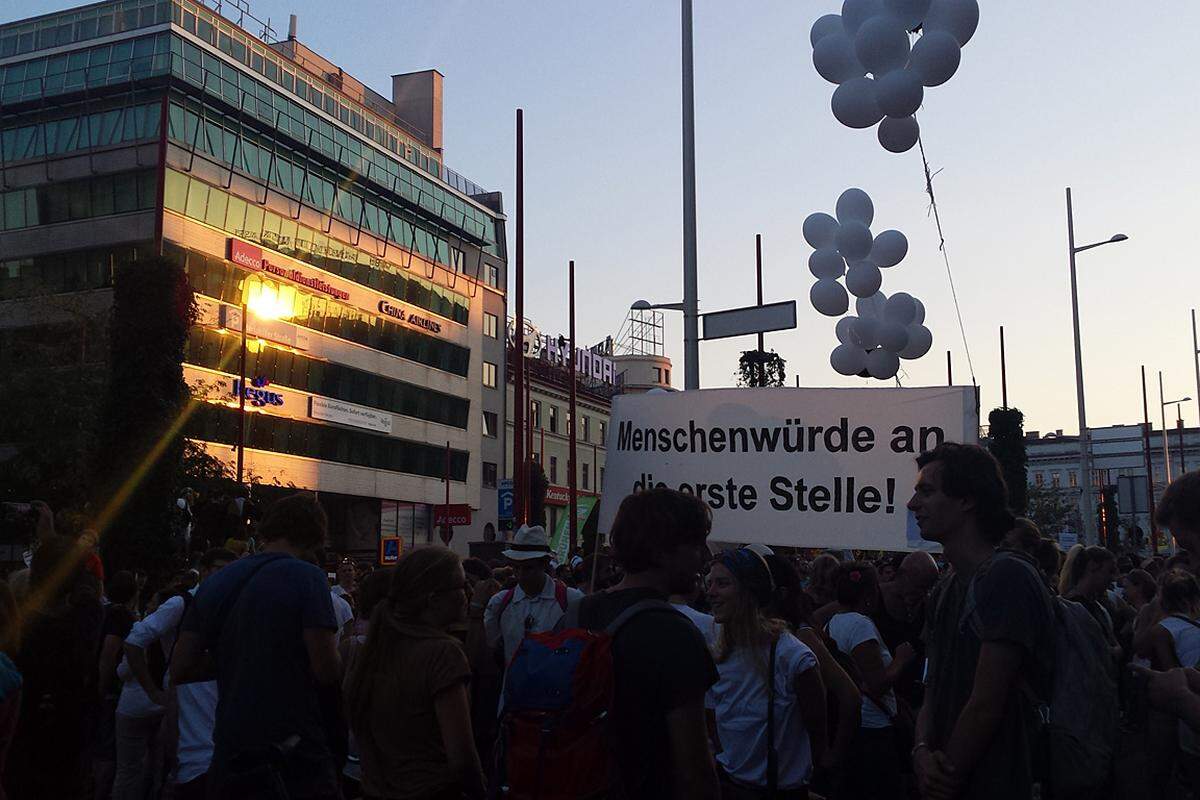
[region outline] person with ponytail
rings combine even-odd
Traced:
[[[825,691],[815,653],[789,632],[784,621],[770,618],[764,613],[776,594],[772,573],[763,555],[746,548],[723,551],[711,565],[707,593],[715,621],[721,626],[714,650],[719,679],[710,691],[715,711],[723,799],[769,797],[781,800],[801,800],[807,797],[814,764],[823,761],[827,744]]]
[[[465,652],[447,629],[466,618],[468,599],[466,578],[459,556],[444,547],[429,546],[406,553],[396,564],[386,598],[373,610],[366,641],[358,652],[345,681],[345,701],[350,724],[360,756],[364,797],[373,800],[455,800],[485,796],[484,776],[472,734],[468,690],[471,673]]]

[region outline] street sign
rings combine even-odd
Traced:
[[[499,481],[498,488],[498,518],[500,522],[513,519],[515,504],[513,482],[511,479],[504,479]]]
[[[453,504],[447,505],[439,504],[434,506],[434,525],[438,527],[449,526],[466,526],[471,524],[471,510],[468,504]]]
[[[796,300],[713,312],[701,315],[703,340],[710,340],[796,328]]]
[[[379,549],[379,563],[382,565],[393,565],[398,561],[402,552],[402,539],[399,537],[381,537]]]

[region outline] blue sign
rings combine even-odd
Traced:
[[[498,516],[499,520],[513,520],[515,503],[514,497],[513,484],[512,479],[502,479],[498,485]]]

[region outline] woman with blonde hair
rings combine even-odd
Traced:
[[[1086,548],[1081,544],[1075,544],[1068,551],[1063,561],[1060,574],[1058,589],[1061,596],[1067,596],[1073,588],[1075,580],[1074,569],[1075,562]]]
[[[776,591],[771,571],[762,554],[745,548],[721,552],[710,569],[707,594],[715,621],[721,626],[714,650],[719,679],[710,691],[715,710],[723,798],[768,796],[784,800],[806,799],[814,763],[823,761],[827,742],[825,692],[817,659],[812,650],[787,631],[787,624],[764,614]]]
[[[394,800],[443,800],[484,797],[486,784],[472,735],[468,690],[471,671],[464,651],[447,629],[465,619],[468,603],[466,578],[459,557],[447,548],[431,546],[409,552],[396,562],[387,597],[374,608],[366,641],[346,679],[345,694],[348,715],[361,760],[364,797]]]

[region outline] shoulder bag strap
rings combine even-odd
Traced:
[[[775,668],[779,636],[772,641],[770,648],[768,681],[767,679],[768,698],[767,721],[767,799],[772,800],[777,797],[778,785],[778,755],[776,747],[775,716],[774,712],[775,694]]]
[[[288,556],[281,554],[277,557],[265,559],[254,567],[225,599],[220,608],[218,618],[219,622],[217,629],[222,630],[230,613],[234,611],[244,589],[257,574],[266,566]]]
[[[682,614],[676,608],[666,601],[655,599],[647,599],[635,603],[627,608],[605,627],[604,632],[611,637],[615,637],[624,624],[634,617],[643,612],[652,610],[669,611],[676,614]]]

